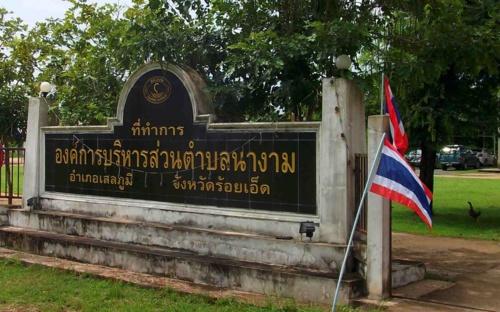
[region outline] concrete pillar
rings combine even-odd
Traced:
[[[320,236],[321,241],[336,243],[346,243],[351,229],[355,207],[354,198],[354,158],[356,153],[366,153],[364,110],[362,99],[362,94],[353,81],[342,79],[324,78],[323,83],[322,120],[320,129],[319,148],[318,191],[318,211],[321,221]]]
[[[370,298],[379,300],[391,296],[391,217],[390,202],[376,194],[368,193],[367,206],[367,260],[367,271],[366,273],[368,293]],[[387,116],[377,115],[368,117],[368,164],[370,167],[376,155],[376,151],[383,133],[389,131],[389,120]]]
[[[40,98],[30,98],[29,101],[26,142],[25,145],[26,150],[25,157],[24,176],[23,199],[23,207],[27,208],[27,200],[30,198],[39,196],[39,183],[40,149],[41,141],[40,132],[40,128],[48,125],[48,107],[47,102]]]

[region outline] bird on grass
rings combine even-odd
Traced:
[[[481,214],[481,211],[477,210],[479,211],[474,210],[474,208],[471,202],[469,201],[468,200],[469,208],[469,216],[475,220],[473,221],[477,222],[478,219]]]

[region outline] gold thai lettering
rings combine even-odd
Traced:
[[[130,168],[131,166],[131,151],[129,150],[121,150],[122,166],[127,167],[125,168]]]
[[[160,153],[160,157],[163,157],[163,168],[167,169],[169,165],[168,160],[168,151],[161,151]]]
[[[247,183],[239,181],[233,182],[225,181],[225,178],[218,175],[216,180],[212,180],[205,176],[199,176],[198,179],[194,179],[186,180],[176,172],[172,181],[172,186],[177,190],[181,190],[209,192],[230,193],[238,194],[267,195],[271,195],[271,187],[267,184],[259,184],[259,176],[250,177],[250,183]]]
[[[236,152],[232,152],[232,156],[234,168],[234,171],[240,171],[244,172],[246,169],[246,163],[243,159],[243,152],[238,153]]]
[[[135,160],[134,165],[135,163],[136,168],[139,168],[140,164],[140,151],[136,150],[132,150],[131,154],[133,155],[131,156],[135,156]]]
[[[131,128],[132,136],[184,136],[184,126],[161,126],[153,125],[151,122],[147,121],[144,123],[142,123],[140,118],[138,118],[137,121],[133,122]]]
[[[114,166],[132,169],[153,169],[155,173],[161,168],[175,170],[194,170],[216,172],[223,172],[228,171],[236,173],[240,172],[257,173],[268,173],[295,174],[297,170],[297,161],[296,152],[276,152],[234,151],[230,152],[226,151],[197,149],[194,141],[190,139],[186,150],[166,150],[161,148],[161,141],[157,140],[154,148],[132,149],[123,148],[121,139],[113,140],[111,148],[101,148],[93,149],[86,146],[75,148],[55,148],[55,163],[59,165],[85,165],[109,167]]]
[[[230,164],[231,160],[230,155],[227,151],[224,151],[219,154],[220,160],[220,169],[224,171],[226,171],[230,170]]]
[[[103,162],[102,159],[103,161],[103,156],[102,151],[101,149],[97,149],[95,150],[95,154],[97,157],[97,165],[100,166],[101,166]]]
[[[264,152],[260,154],[262,155],[258,161],[258,166],[261,173],[267,172],[268,168],[268,158],[266,153]]]
[[[296,165],[295,156],[295,152],[292,152],[291,155],[291,161],[289,161],[289,157],[288,153],[283,153],[281,154],[282,158],[281,171],[282,173],[286,173],[290,172],[291,173],[295,173],[295,163]]]
[[[276,152],[271,152],[268,157],[269,157],[270,160],[272,156],[273,157],[275,161],[274,164],[275,172],[278,173],[279,173],[280,170],[279,159],[280,161],[279,156]]]
[[[149,160],[148,162],[149,158],[148,155],[148,151],[144,150],[143,149],[140,153],[142,160],[142,166],[143,168],[147,168],[148,166]]]
[[[256,153],[254,152],[248,152],[246,156],[248,158],[252,157],[251,158],[252,162],[251,161],[252,167],[252,171],[255,172],[256,172],[257,168],[257,160]]]
[[[205,191],[206,188],[204,187],[206,186],[205,181],[207,178],[203,176],[201,176],[199,177],[198,186],[199,186],[201,191]]]
[[[205,160],[204,153],[201,151],[199,151],[194,154],[196,155],[194,156],[199,157],[199,163],[200,163],[199,167],[201,170],[205,170]]]
[[[220,176],[218,176],[217,178],[216,187],[217,185],[217,190],[218,192],[222,192],[224,188],[223,187],[224,183],[223,180],[224,182],[224,177]]]
[[[62,149],[58,148],[55,151],[55,158],[56,164],[62,164],[63,162],[63,154]]]
[[[243,191],[243,184],[241,183],[234,183],[234,192],[237,193],[242,193]]]
[[[180,155],[180,151],[170,151],[171,169],[182,169],[182,159]]]
[[[87,152],[87,157],[90,153],[91,157],[91,164],[94,165],[95,163],[95,153],[93,149],[88,149]]]
[[[188,180],[190,181],[187,181],[188,186],[188,190],[196,190],[197,188],[197,186],[196,181],[192,180]]]
[[[82,165],[86,165],[87,163],[87,151],[83,148],[82,147],[79,151],[79,164]]]
[[[76,148],[71,148],[70,151],[70,164],[77,164],[78,162],[78,150],[77,152]]]
[[[270,193],[270,186],[266,184],[262,184],[261,186],[260,184],[260,193],[264,195],[269,195]]]
[[[158,127],[155,126],[151,126],[151,131],[154,131],[154,135],[157,136],[158,136]]]
[[[103,148],[102,153],[104,160],[104,166],[106,166],[108,167],[112,165],[113,164],[112,161],[113,154],[111,149],[104,149]]]
[[[183,157],[184,165],[184,169],[188,170],[191,169],[191,170],[194,169],[194,164],[195,162],[193,150],[194,146],[194,142],[190,140],[188,145],[190,150],[189,150],[185,152]]]
[[[206,154],[207,164],[207,170],[211,171],[215,171],[218,170],[217,161],[218,163],[218,152],[213,152],[213,154],[209,151],[206,151],[205,156]],[[213,160],[212,157],[212,155],[213,156]]]
[[[135,122],[133,123],[131,129],[133,137],[134,136],[140,136],[141,134],[140,130],[141,124],[141,120],[140,118]]]
[[[251,177],[250,180],[251,181],[250,188],[250,193],[253,194],[258,194],[259,190],[259,184],[258,186],[259,177],[257,176],[255,177]]]
[[[160,136],[166,136],[168,132],[168,130],[166,126],[162,126],[161,128],[160,126]]]
[[[181,184],[181,178],[178,174],[177,172],[174,177],[174,181],[173,179],[172,183],[174,187],[174,188],[178,190],[180,188]]]
[[[150,136],[151,134],[150,126],[150,122],[146,122],[146,125],[142,127],[141,128],[141,132],[143,136]]]
[[[157,148],[151,151],[150,152],[150,157],[149,162],[150,168],[157,169],[158,169],[159,165],[159,152],[160,142],[161,141],[157,140]]]

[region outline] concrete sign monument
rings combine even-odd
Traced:
[[[200,120],[194,113],[205,108],[196,106],[180,79],[171,72],[159,68],[142,74],[133,85],[125,100],[120,125],[113,125],[112,130],[99,133],[68,133],[48,132],[45,136],[45,191],[149,200],[187,204],[290,212],[315,215],[316,211],[315,182],[316,168],[316,129],[294,129],[266,131],[251,129],[218,130],[207,127],[210,118]]]
[[[116,117],[109,120],[107,126],[47,126],[47,107],[43,99],[31,98],[29,109],[24,194],[24,209],[9,211],[9,226],[0,228],[0,244],[42,254],[113,266],[221,287],[272,295],[292,297],[299,301],[331,302],[354,211],[354,162],[356,153],[366,153],[365,116],[360,92],[352,82],[344,79],[323,79],[322,122],[248,123],[216,123],[202,79],[191,69],[172,65],[148,64],[133,73],[123,88],[118,104]],[[342,283],[341,300],[345,302],[364,293],[364,265],[353,257],[349,262],[350,276]],[[300,228],[308,228],[310,239],[303,237]],[[362,248],[355,258],[363,258]]]

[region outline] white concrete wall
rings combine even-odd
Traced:
[[[354,208],[354,154],[366,152],[364,110],[361,92],[352,80],[327,78],[323,80],[322,123],[259,123],[258,127],[264,131],[312,131],[317,133],[316,180],[317,215],[302,215],[291,213],[259,212],[241,209],[210,207],[184,206],[176,211],[186,223],[196,223],[208,215],[230,218],[225,224],[239,223],[241,219],[246,219],[242,227],[257,233],[271,221],[276,232],[281,228],[287,229],[281,235],[289,235],[290,231],[298,231],[300,221],[312,221],[320,224],[312,241],[345,244],[352,224]],[[111,133],[115,125],[121,124],[125,100],[136,79],[146,72],[158,68],[158,65],[148,65],[132,75],[133,79],[126,83],[118,105],[116,118],[111,118],[106,126],[68,127],[47,127],[47,107],[38,99],[34,99],[30,102],[29,123],[27,143],[27,163],[25,185],[25,200],[38,195],[37,186],[43,197],[66,196],[72,200],[72,195],[45,192],[44,147],[45,133]],[[205,114],[193,117],[195,121],[206,115],[208,131],[244,131],[245,129],[255,131],[256,127],[253,123],[224,125],[213,123],[204,106],[192,104],[198,108],[193,111]],[[175,74],[181,75],[193,102],[199,102],[201,92],[196,81],[191,81],[190,76],[175,66]],[[167,203],[156,203],[166,210],[170,210],[174,205]],[[130,200],[112,199],[117,203],[129,204]],[[196,216],[201,207],[204,211],[204,216]],[[136,201],[138,208],[142,206],[141,201]],[[88,201],[93,201],[95,197],[88,196]],[[214,225],[207,221],[206,227]],[[169,220],[156,220],[160,222],[169,222]],[[146,210],[149,204],[143,204]]]
[[[39,182],[40,154],[45,152],[40,148],[41,142],[40,128],[46,126],[48,122],[48,105],[44,98],[30,98],[29,100],[27,129],[27,133],[25,145],[26,150],[25,153],[24,178],[23,193],[23,207],[27,207],[26,203],[29,198],[39,196]]]
[[[354,197],[354,158],[356,153],[366,153],[365,134],[365,115],[361,92],[352,80],[327,78],[323,82],[322,120],[320,130],[319,151],[318,192],[318,210],[321,223],[321,240],[332,243],[346,243],[351,227],[355,208]]]
[[[375,299],[383,299],[389,297],[391,292],[391,217],[390,202],[376,194],[368,192],[367,211],[367,262],[367,271],[366,275],[369,297]],[[368,117],[368,166],[370,168],[376,156],[377,149],[383,134],[387,132],[389,128],[389,121],[388,116],[377,115]]]

